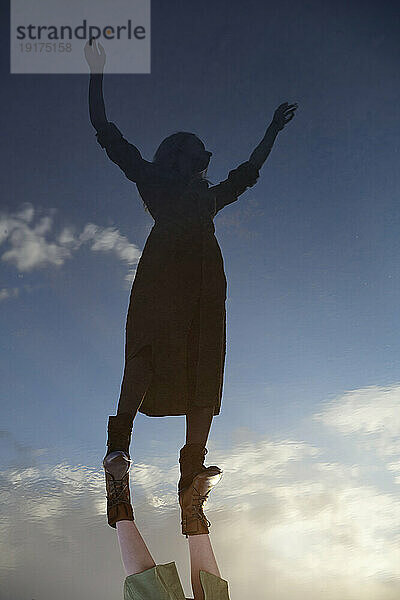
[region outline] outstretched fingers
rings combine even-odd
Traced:
[[[104,48],[100,42],[98,42],[99,54],[99,55],[103,57],[104,55],[105,57],[105,52]]]
[[[285,124],[289,122],[289,121],[293,119],[295,112],[295,111],[298,107],[298,104],[296,103],[293,104],[288,106],[284,113],[285,123]]]
[[[286,123],[293,119],[295,113],[293,112],[295,111],[292,111],[286,114],[285,115],[285,121]]]
[[[93,38],[90,38],[89,42],[93,49],[94,53],[98,55],[99,54],[99,50],[98,46],[100,46],[101,45],[97,42],[96,38],[92,37]]]

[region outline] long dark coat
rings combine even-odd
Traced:
[[[139,411],[150,416],[184,415],[192,405],[213,407],[215,416],[220,413],[226,348],[226,295],[227,285],[222,254],[215,233],[213,218],[224,206],[233,202],[250,186],[255,183],[259,175],[258,169],[249,161],[230,172],[226,180],[211,188],[206,180],[198,179],[189,183],[178,180],[177,176],[156,164],[143,159],[138,149],[126,141],[114,123],[109,123],[97,133],[97,139],[108,155],[124,172],[128,179],[136,183],[139,192],[155,222],[146,241],[137,269],[131,293],[126,325],[125,370],[130,360],[145,346],[150,345],[152,349],[153,378]]]

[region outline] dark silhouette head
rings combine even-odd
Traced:
[[[180,176],[184,179],[190,179],[198,176],[204,179],[212,153],[205,150],[204,144],[195,134],[187,132],[180,131],[169,136],[162,141],[153,158],[153,162],[163,166],[167,169],[175,171]]]

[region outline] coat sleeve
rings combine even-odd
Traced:
[[[127,141],[115,124],[111,122],[107,122],[105,126],[97,130],[96,136],[97,140],[101,147],[105,149],[108,156],[114,163],[118,165],[125,174],[128,179],[136,183],[148,181],[155,177],[156,173],[156,167],[153,163],[143,159],[140,152],[137,147]]]
[[[259,169],[249,161],[246,161],[238,166],[236,169],[230,171],[227,178],[218,184],[209,188],[215,195],[216,201],[216,213],[225,206],[237,200],[238,198],[247,188],[252,186],[256,183],[259,176]]]

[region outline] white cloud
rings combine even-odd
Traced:
[[[229,580],[231,600],[247,597],[262,600],[268,595],[278,600],[316,600],[321,598],[351,600],[394,600],[400,593],[399,565],[400,561],[400,502],[397,497],[363,481],[359,466],[323,461],[323,451],[303,441],[289,440],[273,441],[264,439],[235,445],[228,451],[210,447],[210,461],[224,468],[223,480],[213,491],[205,511],[212,523],[212,539],[223,577]],[[63,462],[52,466],[25,465],[0,470],[0,483],[2,527],[3,552],[7,548],[10,571],[39,574],[40,588],[34,592],[44,600],[52,598],[51,582],[66,576],[58,597],[62,600],[74,595],[74,579],[79,580],[80,595],[105,599],[121,590],[123,578],[116,541],[105,521],[105,496],[102,470]],[[179,514],[176,495],[178,465],[157,456],[134,464],[131,473],[131,488],[136,520],[157,562],[176,561],[189,595],[189,581],[184,540],[179,532]],[[28,589],[32,579],[18,581],[21,598],[34,591]],[[104,587],[106,575],[114,589]],[[95,580],[86,576],[96,574]]]
[[[130,281],[135,270],[131,267],[138,263],[141,253],[138,247],[130,243],[126,237],[120,234],[118,230],[114,228],[102,228],[91,223],[86,225],[79,237],[80,243],[90,243],[90,249],[95,252],[111,252],[120,260],[126,263],[131,268],[126,277],[126,280]]]
[[[57,239],[58,243],[64,247],[70,248],[74,250],[78,249],[82,243],[76,238],[74,230],[72,227],[65,227],[59,235]]]
[[[346,392],[340,397],[326,403],[324,408],[315,418],[343,433],[349,434],[354,433],[360,433],[364,435],[382,435],[390,437],[399,436],[400,432],[400,384],[395,384],[386,387],[378,386],[371,386]]]
[[[69,249],[47,239],[52,227],[52,217],[48,216],[38,219],[36,223],[32,223],[33,213],[29,206],[25,210],[10,216],[1,215],[0,220],[0,228],[3,233],[3,243],[6,241],[11,248],[2,254],[2,260],[14,264],[18,270],[22,272],[46,266],[50,264],[59,266],[63,264],[65,260],[71,256]]]
[[[237,442],[228,451],[210,443],[207,464],[219,464],[225,470],[221,483],[213,490],[205,511],[212,524],[211,535],[222,574],[229,582],[231,600],[247,597],[260,600],[270,597],[276,600],[318,600],[323,596],[325,600],[397,600],[400,596],[400,499],[372,478],[382,456],[386,457],[388,471],[398,478],[400,471],[400,457],[393,453],[393,441],[397,434],[396,416],[398,384],[384,388],[377,386],[352,391],[326,404],[314,418],[331,429],[339,448],[344,436],[373,440],[367,465],[327,459],[327,451],[303,440],[284,439],[280,440],[254,439],[250,432],[246,442]],[[116,541],[106,523],[103,471],[79,464],[38,465],[39,454],[29,462],[35,450],[17,446],[18,458],[16,466],[0,469],[0,555],[8,556],[3,566],[6,582],[14,597],[40,597],[47,600],[54,596],[54,587],[64,576],[62,589],[57,593],[60,600],[77,595],[74,580],[79,579],[79,596],[92,596],[100,599],[115,596],[122,587],[123,576]],[[141,449],[131,471],[131,490],[137,523],[158,563],[176,560],[189,596],[189,576],[185,541],[180,534],[176,487],[178,467],[160,440],[155,447],[150,439],[147,448]],[[28,589],[32,582],[32,574],[40,584],[36,590]],[[13,582],[10,578],[13,572],[26,575]],[[12,445],[9,438],[3,436],[8,450]]]
[[[394,462],[387,463],[386,468],[390,471],[394,473],[395,475],[394,479],[396,483],[400,484],[400,459]]]
[[[135,272],[134,267],[137,263],[141,253],[139,248],[133,244],[115,228],[110,227],[106,228],[90,223],[86,225],[81,233],[77,233],[73,227],[65,226],[58,235],[54,232],[53,211],[43,216],[37,216],[34,208],[31,204],[27,204],[20,210],[11,214],[3,213],[0,217],[0,243],[9,246],[1,255],[2,260],[14,265],[21,272],[27,272],[36,269],[51,266],[62,266],[84,243],[94,252],[106,252],[111,253],[119,260],[125,263],[129,268],[126,280],[131,281]]]
[[[325,404],[322,410],[313,417],[330,428],[352,438],[362,447],[372,449],[381,457],[387,460],[389,457],[397,459],[397,462],[392,460],[387,463],[388,470],[394,472],[398,470],[396,466],[400,463],[400,384],[396,383],[389,386],[371,386],[349,391]],[[395,479],[400,484],[400,476]]]
[[[4,288],[0,289],[0,302],[8,299],[17,297],[19,294],[19,289],[17,288]]]

